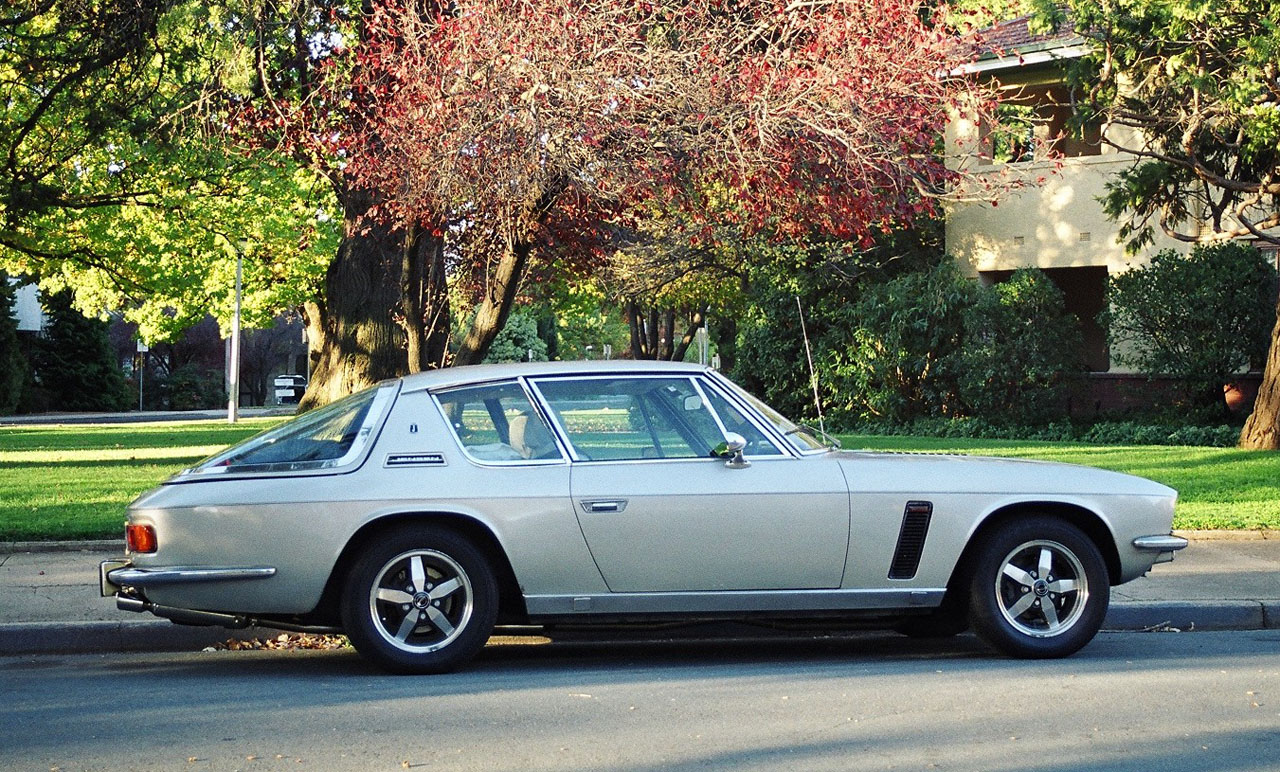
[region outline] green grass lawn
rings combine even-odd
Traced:
[[[1280,529],[1280,453],[1205,447],[1167,446],[1106,446],[1075,443],[845,435],[839,438],[846,449],[941,452],[1027,458],[1083,464],[1143,476],[1175,488],[1180,494],[1174,526],[1181,529]]]
[[[148,424],[0,426],[0,540],[78,539],[122,536],[125,506],[135,497],[181,469],[278,422],[278,418],[246,419],[235,425],[210,421]]]
[[[0,540],[73,539],[121,536],[125,505],[136,496],[171,475],[218,450],[272,425],[280,419],[252,419],[233,425],[213,421],[157,424],[0,427]],[[1083,444],[842,435],[844,447],[902,451],[950,452],[1044,459],[1086,464],[1145,476],[1179,489],[1180,501],[1175,528],[1280,528],[1280,453],[1197,447],[1129,446],[1099,446]]]

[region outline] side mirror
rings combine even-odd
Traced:
[[[687,412],[701,411],[703,404],[701,397],[697,395],[689,395],[683,399],[683,410]]]
[[[751,465],[742,455],[747,443],[745,438],[739,434],[732,432],[726,432],[725,441],[717,445],[713,451],[716,456],[726,459],[725,467],[736,469],[746,468]]]

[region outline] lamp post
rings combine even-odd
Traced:
[[[145,368],[146,355],[149,349],[148,345],[140,338],[137,339],[136,347],[138,358],[138,366],[137,370],[138,382],[138,409],[141,413],[143,409],[143,383]]]
[[[234,312],[230,344],[230,349],[228,365],[228,397],[227,418],[228,422],[234,424],[238,420],[240,353],[240,336],[242,281],[242,251],[237,244],[235,247],[236,263]]]

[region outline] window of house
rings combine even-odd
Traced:
[[[1101,124],[1095,121],[1081,123],[1074,120],[1070,89],[1064,85],[1007,88],[997,109],[997,126],[988,128],[984,139],[986,152],[992,163],[1017,163],[1051,155],[1066,158],[1100,155],[1102,145]]]

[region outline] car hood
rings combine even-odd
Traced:
[[[1076,495],[1085,494],[1174,497],[1178,494],[1174,489],[1142,477],[1091,467],[1058,462],[945,454],[869,451],[836,451],[834,453],[852,487],[864,491],[1044,494]]]

